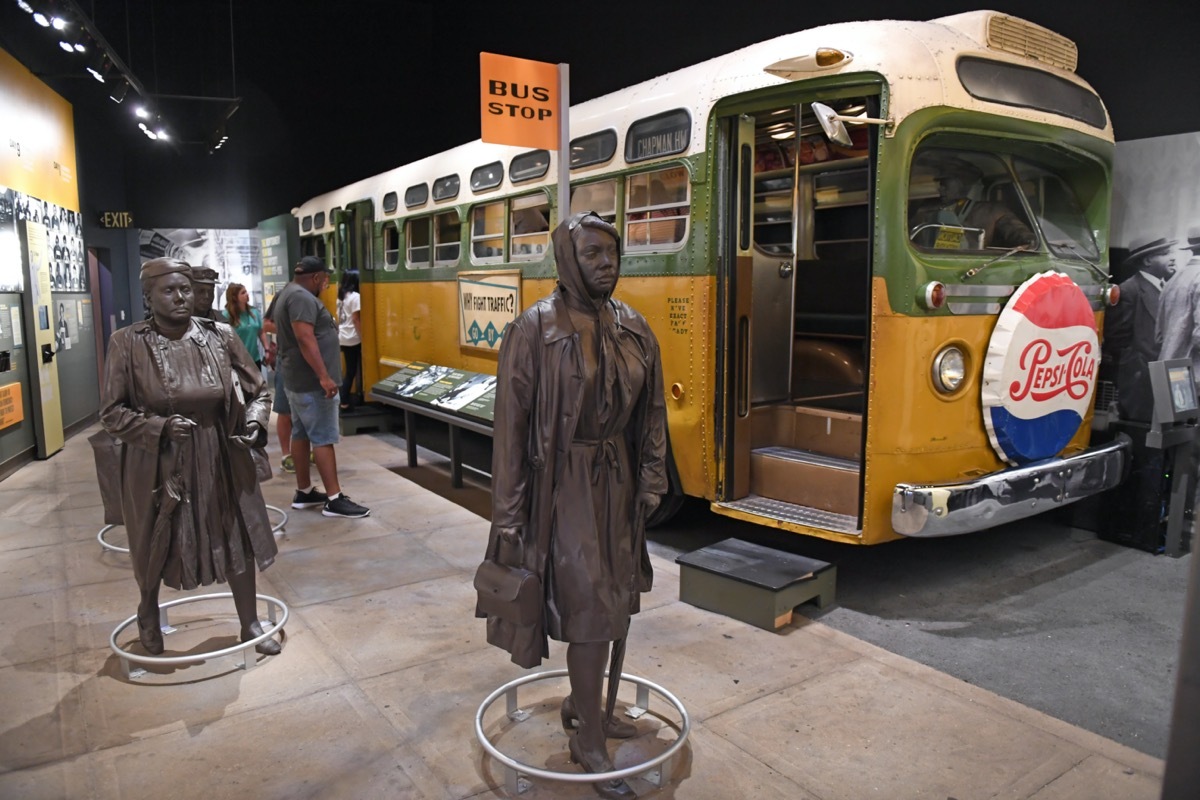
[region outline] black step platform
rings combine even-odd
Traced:
[[[368,405],[361,405],[340,412],[339,418],[341,435],[346,436],[371,432],[390,432],[394,412],[386,408]]]
[[[812,601],[822,610],[835,602],[836,567],[832,564],[735,539],[729,539],[679,557],[675,560],[680,566],[680,599],[695,606],[736,618],[764,629],[774,631],[791,623],[793,611],[798,605]]]

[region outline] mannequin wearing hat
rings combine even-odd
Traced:
[[[973,199],[972,191],[983,177],[983,172],[973,164],[961,158],[947,157],[937,161],[938,199],[918,209],[912,216],[911,225],[914,236],[920,232],[921,226],[933,224],[959,228],[983,230],[982,247],[1033,247],[1037,240],[1029,226],[1005,204]]]
[[[1158,310],[1157,337],[1161,344],[1157,359],[1189,358],[1192,362],[1195,375],[1200,376],[1200,321],[1200,224],[1189,228],[1187,244],[1179,249],[1188,260],[1163,291]]]
[[[1159,348],[1156,335],[1160,296],[1174,271],[1173,239],[1142,237],[1134,239],[1124,265],[1127,270],[1132,269],[1134,273],[1119,285],[1120,293],[1118,304],[1106,312],[1104,349],[1113,355],[1117,363],[1118,408],[1123,419],[1150,422],[1153,405],[1147,363],[1158,358]]]
[[[229,581],[240,622],[242,642],[263,634],[256,610],[255,566],[263,570],[273,562],[277,550],[249,450],[265,441],[270,402],[260,371],[231,327],[192,316],[193,286],[189,264],[176,259],[159,258],[142,265],[142,288],[152,318],[115,331],[109,345],[100,416],[103,427],[125,445],[121,463],[121,507],[140,598],[137,616],[139,638],[145,651],[156,655],[164,651],[158,599],[161,584],[183,589]],[[268,639],[255,648],[266,655],[280,652],[280,643]]]
[[[206,266],[190,267],[190,273],[193,286],[193,317],[223,321],[218,312],[214,312],[213,307],[215,299],[215,286],[220,274],[217,271]]]

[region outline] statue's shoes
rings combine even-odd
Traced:
[[[267,655],[276,655],[280,654],[282,649],[280,643],[272,638],[268,638],[255,646],[256,653]],[[256,638],[262,635],[263,631],[260,623],[256,621],[250,627],[248,631],[243,631],[241,635],[241,641],[246,642]]]
[[[632,724],[611,717],[606,721],[605,732],[607,738],[627,739],[635,737],[638,732],[636,727]],[[564,698],[560,711],[560,718],[565,731],[570,732],[578,728],[578,716],[575,711],[572,696],[568,695]]]

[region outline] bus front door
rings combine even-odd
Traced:
[[[834,538],[860,533],[869,331],[871,157],[869,142],[874,130],[860,126],[853,148],[827,141],[808,102],[771,108],[739,117],[737,138],[742,157],[730,160],[737,175],[737,213],[728,215],[726,229],[742,238],[748,218],[750,241],[724,243],[727,269],[727,348],[726,477],[715,510],[740,516],[753,515],[832,533]],[[860,113],[870,105],[861,97],[829,101],[841,113]],[[751,165],[746,169],[745,143],[753,142]]]

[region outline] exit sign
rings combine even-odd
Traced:
[[[110,211],[99,213],[99,223],[102,228],[130,228],[134,226],[132,213],[125,211]]]

